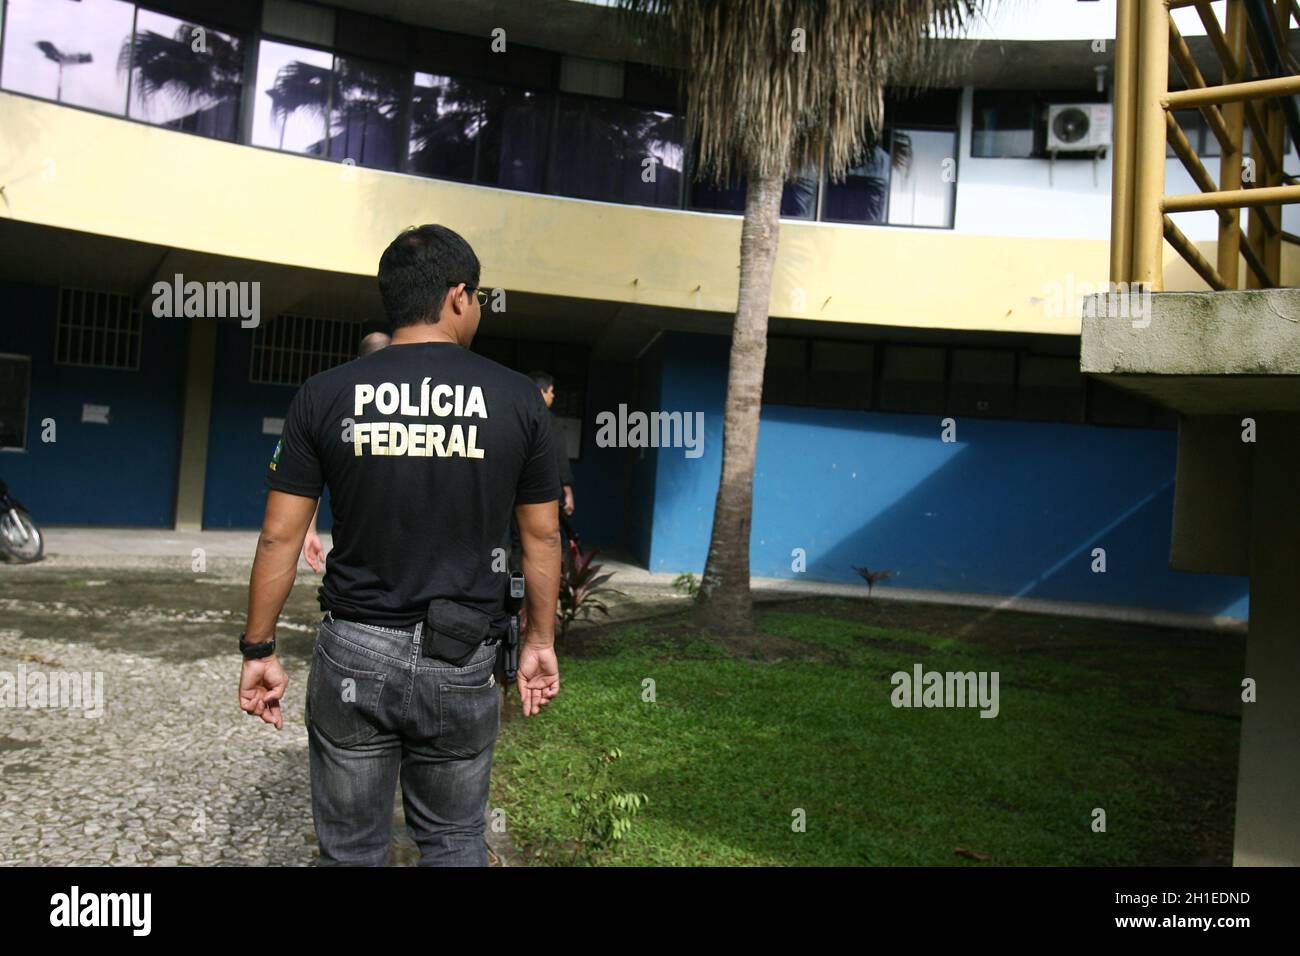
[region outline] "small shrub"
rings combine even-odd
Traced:
[[[566,635],[569,624],[576,620],[588,620],[594,612],[608,616],[608,607],[601,596],[622,593],[606,585],[615,572],[600,573],[602,566],[593,562],[598,550],[583,553],[576,541],[570,540],[566,558],[562,565],[557,622],[561,639]]]
[[[683,593],[692,598],[697,597],[699,590],[699,582],[693,573],[687,572],[678,575],[672,582],[672,587],[679,592]]]
[[[615,792],[608,788],[609,767],[623,755],[618,748],[611,748],[601,754],[591,762],[588,782],[584,788],[571,794],[571,812],[577,823],[577,840],[578,852],[591,859],[602,850],[621,840],[631,829],[634,818],[648,801],[648,795],[638,792]]]

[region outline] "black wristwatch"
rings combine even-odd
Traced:
[[[268,641],[248,644],[245,639],[246,632],[240,634],[240,641],[239,645],[241,653],[245,660],[262,659],[275,653],[275,640],[274,636]]]

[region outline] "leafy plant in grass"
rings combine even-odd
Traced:
[[[557,621],[561,639],[566,635],[569,624],[576,620],[588,620],[594,612],[609,616],[608,606],[600,596],[622,593],[606,585],[615,572],[600,573],[602,566],[593,562],[598,549],[583,553],[575,541],[570,540],[566,557],[562,567],[557,615]]]
[[[571,794],[571,813],[577,821],[577,852],[585,854],[589,862],[602,850],[621,840],[629,831],[639,810],[649,802],[646,793],[627,791],[619,792],[608,789],[609,768],[623,755],[617,747],[603,752],[590,763],[588,782],[584,788]]]
[[[699,590],[699,582],[693,573],[687,572],[678,575],[672,582],[672,587],[677,591],[686,595],[691,598],[695,598],[698,594]]]
[[[889,579],[893,574],[893,570],[880,570],[872,571],[866,567],[851,566],[854,571],[866,581],[868,588],[868,597],[870,597],[872,589],[877,581]]]

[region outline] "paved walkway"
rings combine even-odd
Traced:
[[[191,562],[195,548],[203,548],[205,557],[252,559],[257,539],[257,531],[212,531],[190,532],[142,529],[52,528],[47,531],[47,554],[52,562],[81,566],[112,565],[167,566],[172,561]],[[906,588],[883,584],[872,590],[872,600],[890,601],[894,600],[1017,611],[1207,630],[1246,631],[1246,621],[1234,618],[1064,601]],[[824,596],[854,599],[867,599],[865,585],[805,580],[754,577],[750,584],[760,599]],[[643,599],[647,590],[667,599],[675,595],[670,586],[677,574],[651,572],[623,557],[602,553],[598,560],[617,575],[617,587],[635,589]],[[327,552],[330,546],[328,533],[322,537]],[[311,573],[304,562],[299,567]]]

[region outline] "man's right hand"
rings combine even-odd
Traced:
[[[321,540],[314,527],[309,529],[304,540],[303,557],[316,573],[321,573],[324,564],[325,554]]]
[[[560,685],[557,659],[553,646],[542,646],[531,644],[525,641],[520,648],[517,675],[517,685],[525,717],[535,715],[558,694]]]

